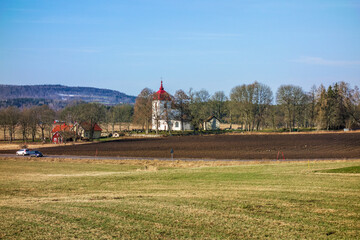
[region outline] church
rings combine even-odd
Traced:
[[[154,95],[152,103],[152,130],[161,130],[166,131],[170,130],[173,131],[192,130],[193,128],[190,121],[183,121],[181,124],[180,113],[178,110],[172,108],[172,100],[169,94],[164,90],[163,86],[163,82],[161,80],[161,85],[158,91]]]

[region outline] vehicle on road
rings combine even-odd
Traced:
[[[43,154],[39,151],[35,150],[33,151],[29,151],[28,154],[30,157],[43,157]]]
[[[17,151],[16,154],[16,155],[20,156],[19,155],[25,156],[26,154],[27,156],[30,150],[28,149],[21,149]]]

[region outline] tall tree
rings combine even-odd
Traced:
[[[219,119],[219,120],[224,121],[224,117],[226,116],[227,112],[227,102],[228,98],[227,97],[223,91],[217,91],[211,96],[210,103],[213,113],[213,115]]]
[[[52,109],[47,105],[41,105],[43,106],[38,106],[33,108],[33,113],[36,117],[36,123],[39,128],[40,128],[41,132],[41,140],[44,141],[45,139],[45,131],[46,129],[50,129],[55,119],[55,111]]]
[[[255,123],[256,130],[259,130],[260,124],[265,120],[264,118],[270,106],[273,99],[273,94],[270,87],[266,85],[256,82],[253,84],[254,90],[254,97],[253,106],[254,104],[253,110],[254,108],[253,116]]]
[[[346,90],[344,85],[342,90],[337,82],[332,86],[330,85],[326,91],[325,88],[321,88],[320,92],[321,91],[319,100],[319,114],[318,119],[320,128],[324,128],[328,130],[333,129],[339,129],[345,127],[346,122],[349,117],[346,106]]]
[[[113,106],[109,108],[108,107],[106,114],[107,121],[111,124],[111,133],[113,136],[115,129],[115,124],[117,123],[116,114],[116,107],[118,106]]]
[[[24,142],[28,141],[27,140],[27,136],[29,132],[30,127],[31,115],[31,110],[27,108],[24,108],[20,113],[19,121],[19,125],[21,130],[23,141]]]
[[[349,85],[349,84],[342,82],[340,82],[339,85],[341,93],[343,96],[344,106],[346,110],[347,115],[346,124],[348,128],[352,128],[353,127],[357,128],[360,127],[360,92],[358,87],[356,85],[352,90]]]
[[[178,112],[178,118],[180,119],[181,125],[181,131],[185,130],[184,129],[184,122],[190,120],[190,111],[189,107],[190,97],[182,90],[177,90],[174,96],[174,107]]]
[[[306,113],[307,111],[307,122],[309,126],[311,128],[315,126],[315,125],[317,114],[316,108],[317,104],[317,89],[315,85],[313,85],[310,91],[310,92],[307,93],[307,97],[308,101],[307,108]]]
[[[238,86],[234,87],[231,91],[230,97],[232,104],[232,112],[235,117],[238,121],[237,122],[241,124],[245,124],[245,129],[250,130],[251,128],[251,123],[254,121],[252,112],[254,107],[253,105],[254,89],[252,85],[246,85],[245,84]]]
[[[37,122],[38,124],[38,117],[37,113],[35,109],[36,107],[35,108],[34,106],[29,109],[30,120],[29,118],[29,132],[31,136],[32,142],[36,142],[35,141],[36,136],[38,128]]]
[[[316,99],[317,97],[316,110],[317,115],[316,118],[317,128],[319,129],[323,129],[328,128],[328,122],[327,117],[328,113],[327,100],[327,93],[325,87],[321,84],[317,90],[317,92]]]
[[[134,122],[142,125],[146,132],[147,134],[151,124],[152,116],[152,104],[153,96],[154,92],[152,90],[148,88],[144,88],[141,92],[136,99],[135,105],[134,108]]]
[[[10,142],[12,142],[15,138],[15,129],[18,123],[19,123],[20,115],[20,110],[17,108],[13,106],[9,106],[11,107],[6,108],[5,113],[6,119],[6,125],[7,123],[10,138]]]
[[[303,111],[306,98],[305,99],[305,94],[301,87],[296,86],[292,85],[283,85],[279,87],[276,97],[277,103],[277,104],[281,106],[284,112],[287,119],[288,128],[289,128],[291,132],[292,130],[295,126],[296,120],[300,118],[297,117],[301,116],[302,112]]]
[[[104,105],[97,103],[85,103],[77,105],[77,108],[79,108],[79,117],[78,122],[83,123],[89,124],[90,128],[90,131],[89,140],[92,141],[94,136],[94,131],[96,124],[99,124],[104,120],[106,112],[105,107]]]
[[[244,84],[233,88],[230,95],[232,112],[242,125],[243,122],[245,125],[245,129],[250,130],[259,129],[261,123],[264,122],[264,117],[271,104],[273,98],[273,94],[270,87],[260,83],[256,82],[252,84],[246,85]]]
[[[7,128],[8,124],[7,126],[6,115],[6,109],[2,108],[4,109],[0,109],[0,126],[2,127],[3,131],[3,140],[6,141],[6,132]]]
[[[80,102],[74,102],[63,109],[60,113],[60,115],[61,119],[65,121],[66,123],[73,124],[74,126],[80,122],[80,116],[82,111],[81,107],[78,106],[86,103]],[[78,127],[75,127],[75,131],[73,133],[73,141],[75,142],[77,139],[79,134],[78,130],[79,131]]]
[[[191,121],[195,130],[199,128],[199,127],[203,128],[203,124],[206,119],[211,115],[211,109],[209,104],[210,94],[205,89],[199,90],[201,91],[193,92],[190,88],[189,94],[190,100],[189,104],[189,108],[191,116]]]
[[[118,124],[119,124],[120,128],[120,130],[122,129],[121,126],[124,125],[128,128],[129,131],[130,123],[131,123],[134,112],[134,108],[132,105],[126,104],[123,104],[115,106],[115,119]]]

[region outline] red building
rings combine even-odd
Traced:
[[[56,144],[65,142],[73,137],[75,133],[74,133],[72,125],[67,125],[64,123],[62,124],[55,125],[51,132],[53,134],[52,137],[52,142]]]

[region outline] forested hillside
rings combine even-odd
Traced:
[[[48,100],[66,102],[77,100],[79,101],[92,102],[96,102],[101,103],[107,105],[115,105],[121,103],[134,103],[136,97],[127,95],[118,91],[104,89],[85,87],[71,87],[60,85],[0,85],[0,98],[2,105],[6,105],[6,103],[10,101],[14,106],[14,102],[18,105],[25,101],[23,99],[41,99],[45,101]],[[31,102],[31,100],[28,100],[27,103]],[[33,102],[39,102],[34,100]]]

